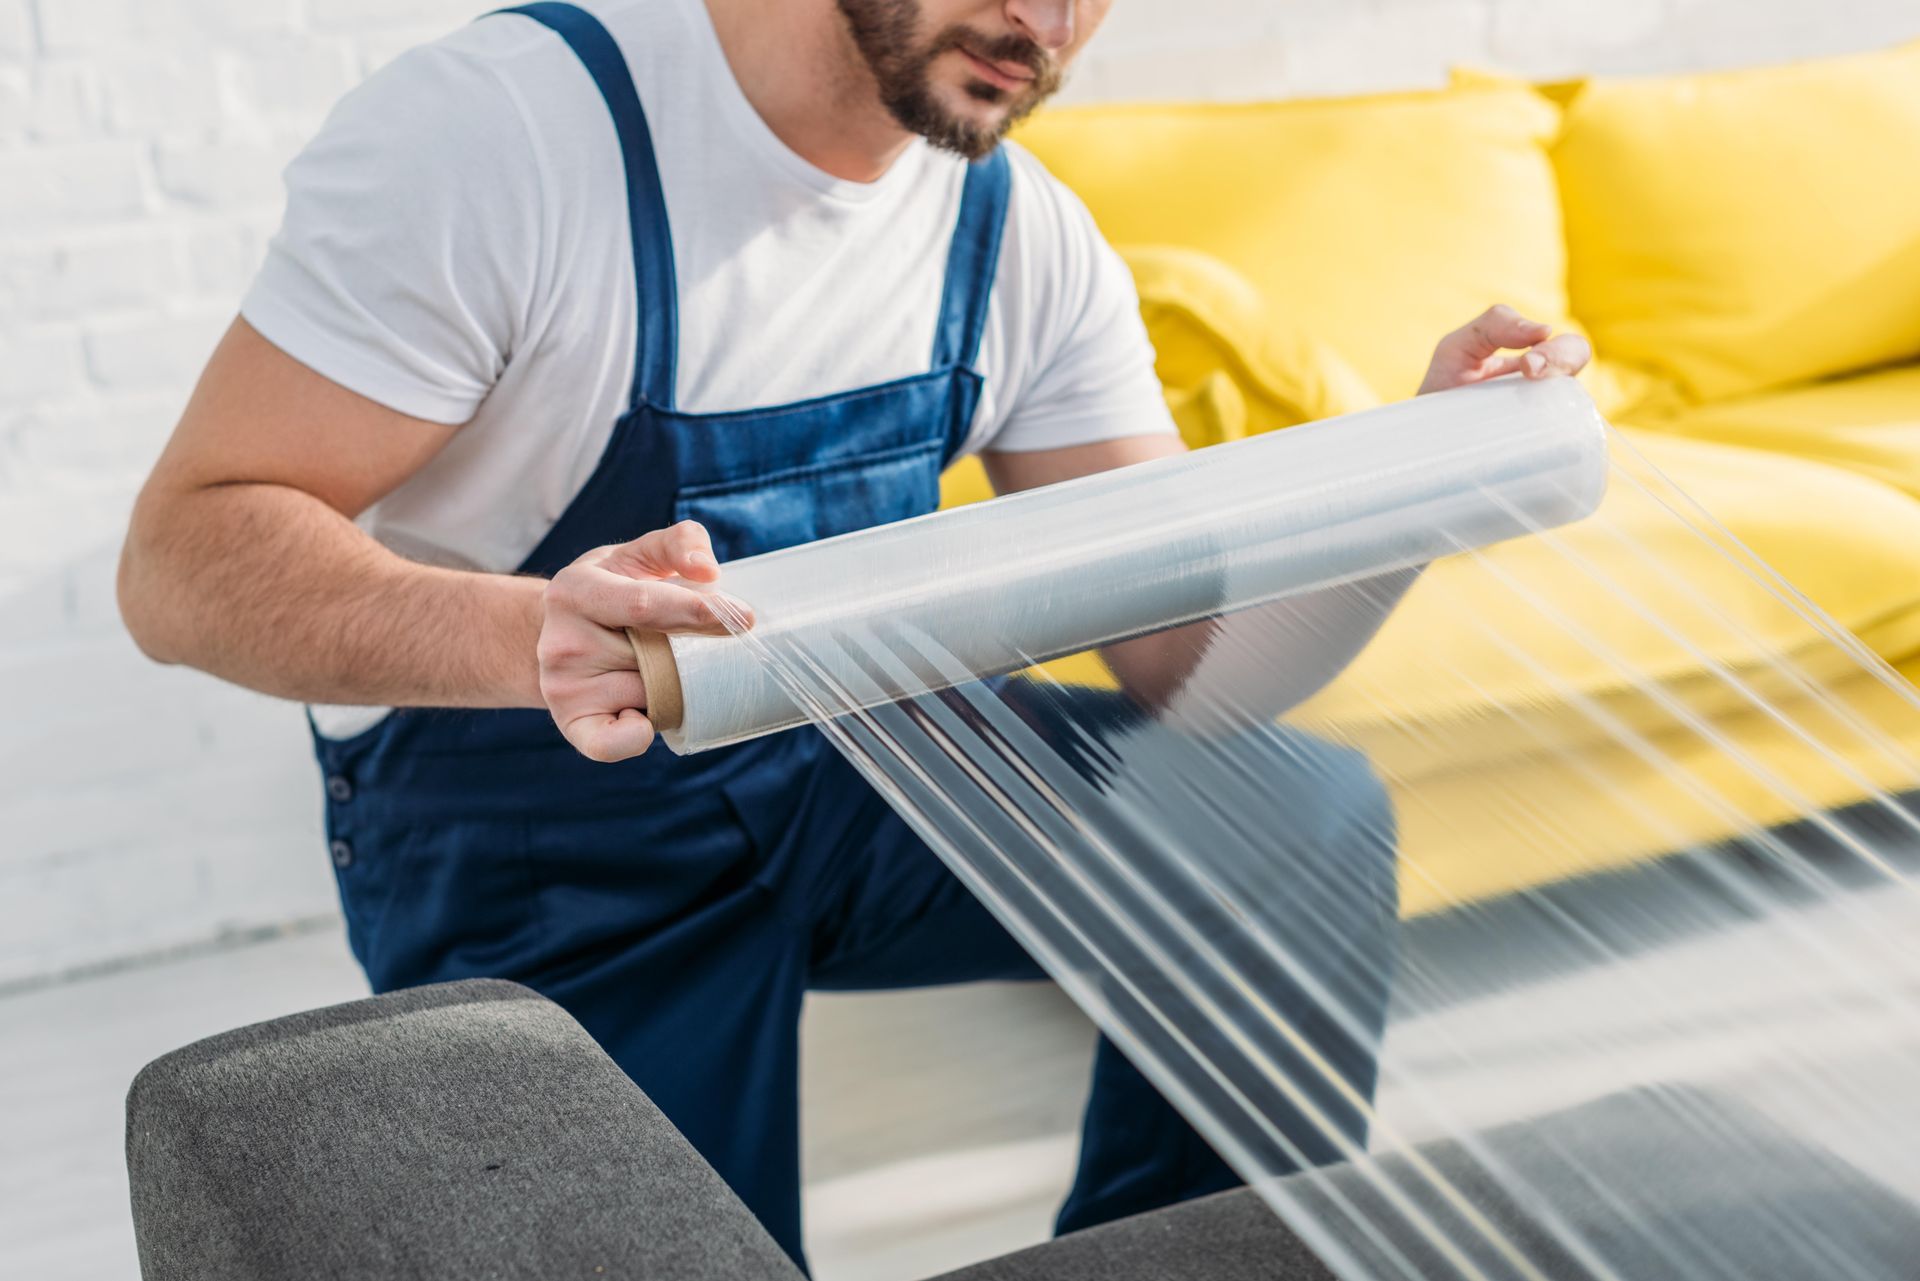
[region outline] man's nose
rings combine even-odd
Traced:
[[[1008,0],[1006,10],[1008,18],[1016,28],[1037,44],[1051,52],[1057,52],[1070,46],[1074,41],[1076,0]]]

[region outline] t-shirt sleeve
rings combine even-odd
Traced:
[[[980,448],[1010,452],[1054,449],[1126,437],[1177,433],[1155,370],[1155,354],[1144,325],[1131,272],[1101,234],[1086,206],[1026,153],[1013,150],[1019,184],[1015,197],[1033,202],[1023,213],[1022,235],[1033,234],[1040,273],[1050,278],[1036,301],[1046,317],[1038,335],[1043,348],[1034,371],[999,428]]]
[[[490,67],[457,51],[429,45],[403,55],[346,97],[286,172],[287,204],[284,221],[240,310],[248,323],[287,355],[359,394],[409,416],[452,425],[467,423],[498,378],[526,323],[537,284],[544,184],[519,104]]]

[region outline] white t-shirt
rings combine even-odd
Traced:
[[[622,159],[608,108],[579,59],[554,33],[526,18],[493,16],[401,57],[343,100],[287,174],[289,210],[241,311],[270,342],[331,380],[406,415],[462,427],[438,457],[361,517],[367,531],[402,554],[433,563],[509,573],[535,548],[591,474],[630,393],[636,342],[636,301]],[[623,48],[648,117],[666,200],[679,290],[678,407],[696,413],[781,405],[927,370],[965,164],[918,141],[875,183],[836,180],[789,150],[760,118],[735,81],[702,0],[586,0]],[[1171,430],[1130,277],[1080,202],[1024,151],[1010,146],[1013,179],[1007,225],[978,366],[986,385],[967,448],[1026,451]],[[324,733],[350,734],[380,718],[380,709],[315,709]]]

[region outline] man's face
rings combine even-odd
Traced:
[[[859,50],[878,83],[882,102],[901,125],[938,146],[974,160],[989,153],[1008,130],[1060,87],[1065,69],[1107,12],[1112,0],[837,0]]]

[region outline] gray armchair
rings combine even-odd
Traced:
[[[139,1074],[128,1099],[128,1158],[141,1263],[147,1281],[623,1277],[662,1281],[799,1281],[801,1275],[710,1168],[566,1013],[529,990],[506,982],[474,981],[401,992],[232,1031],[166,1055]],[[1906,1276],[1920,1253],[1920,1222],[1907,1202],[1743,1108],[1697,1092],[1649,1089],[1480,1137],[1509,1175],[1496,1186],[1458,1144],[1439,1143],[1421,1152],[1499,1228],[1537,1256],[1553,1277],[1580,1275],[1508,1189],[1531,1186],[1627,1277],[1739,1276],[1749,1281],[1824,1281],[1843,1257],[1869,1276]],[[1092,1230],[951,1274],[947,1281],[1160,1281],[1331,1281],[1332,1273],[1250,1193],[1236,1191]],[[1350,1168],[1293,1184],[1288,1190],[1312,1201],[1378,1202],[1377,1186]],[[1332,1242],[1388,1276],[1382,1249],[1392,1248],[1430,1275],[1431,1249],[1418,1239],[1381,1244],[1358,1232]],[[1451,1213],[1402,1162],[1382,1164],[1442,1224]],[[1626,1197],[1595,1198],[1594,1185]]]
[[[224,1278],[534,1278],[607,1276],[798,1281],[801,1275],[719,1178],[567,1013],[524,987],[499,981],[471,981],[405,991],[230,1031],[167,1055],[140,1072],[128,1100],[128,1159],[142,1272],[149,1281]]]

